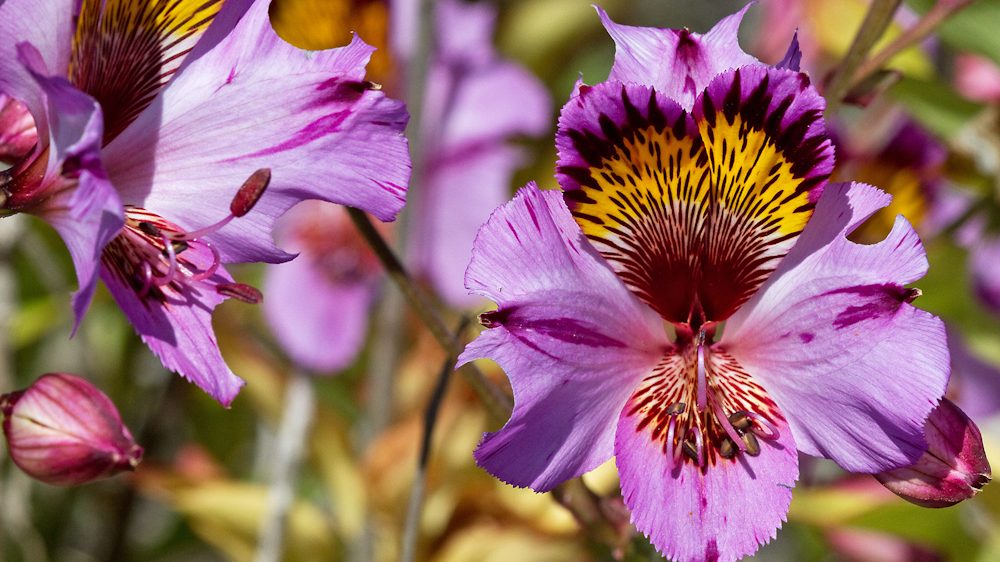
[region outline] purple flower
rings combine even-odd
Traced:
[[[211,325],[212,310],[227,297],[259,301],[257,290],[234,282],[222,265],[235,262],[282,262],[293,257],[276,247],[270,235],[275,219],[301,199],[320,199],[361,208],[383,220],[393,220],[403,205],[410,166],[403,136],[406,110],[364,81],[364,68],[373,50],[357,37],[346,47],[316,52],[300,51],[281,40],[270,27],[267,0],[194,1],[152,2],[84,0],[75,19],[73,0],[10,0],[0,5],[0,92],[22,103],[33,116],[39,144],[0,177],[7,210],[37,213],[59,230],[75,262],[80,288],[73,300],[78,323],[90,301],[98,273],[144,341],[168,368],[195,382],[224,405],[230,404],[243,383],[222,360]],[[245,180],[259,199],[251,212],[236,218],[252,201],[233,201]]]
[[[492,43],[496,17],[495,8],[452,0],[437,3],[437,35],[429,68],[422,129],[418,133],[425,155],[425,170],[420,180],[421,192],[408,212],[412,213],[408,252],[409,262],[417,273],[427,279],[446,302],[456,307],[469,307],[482,301],[468,294],[462,281],[465,268],[470,258],[475,234],[493,209],[509,199],[513,174],[525,161],[525,152],[509,142],[517,135],[539,136],[551,130],[551,100],[539,80],[520,65],[500,58]],[[402,56],[408,50],[401,44],[397,49]],[[402,37],[409,35],[401,29]]]
[[[267,320],[286,353],[299,365],[318,373],[335,372],[350,365],[364,344],[370,305],[375,295],[382,272],[377,259],[360,236],[343,208],[326,202],[308,202],[291,209],[279,222],[278,237],[282,246],[299,253],[299,257],[293,261],[267,268],[264,288],[269,296],[263,305]]]
[[[82,484],[135,468],[142,459],[143,449],[135,443],[129,431],[123,424],[116,407],[106,395],[86,380],[70,374],[55,373],[41,376],[27,389],[0,396],[0,411],[4,415],[3,428],[9,452],[14,463],[30,476],[49,484],[66,486]]]
[[[409,262],[415,273],[429,280],[444,300],[455,306],[467,306],[480,300],[463,289],[462,275],[470,257],[476,231],[494,208],[509,198],[510,177],[524,160],[522,151],[509,143],[513,135],[537,135],[548,129],[550,102],[540,82],[522,67],[500,58],[491,42],[497,12],[490,7],[449,0],[436,3],[436,35],[430,55],[423,123],[416,135],[426,160],[419,184],[422,192],[410,209]],[[285,238],[289,249],[303,253],[299,260],[269,268],[264,286],[268,297],[264,307],[277,339],[298,364],[318,372],[333,372],[350,364],[362,347],[367,328],[368,312],[380,276],[367,266],[361,271],[343,271],[345,263],[372,261],[359,240],[343,245],[313,243],[323,233],[338,240],[351,240],[350,227],[338,211],[318,203],[300,211],[312,230],[290,227]],[[392,4],[393,61],[405,79],[405,63],[412,54],[413,26],[417,23],[414,3],[402,2]]]
[[[733,560],[751,553],[774,536],[785,517],[798,473],[796,450],[832,459],[849,471],[873,473],[913,463],[926,448],[922,425],[948,383],[948,356],[942,321],[910,305],[919,292],[905,286],[925,274],[927,263],[918,236],[901,216],[886,239],[873,245],[855,245],[846,236],[890,200],[883,192],[864,184],[827,184],[834,157],[822,123],[823,102],[804,75],[794,70],[795,46],[778,69],[762,65],[739,50],[735,36],[743,12],[722,20],[710,33],[619,26],[600,13],[618,48],[609,82],[579,88],[562,110],[558,133],[560,192],[543,192],[530,185],[492,215],[478,235],[466,277],[468,289],[496,301],[498,308],[481,316],[488,329],[466,348],[460,362],[489,357],[505,368],[514,390],[515,412],[502,430],[485,435],[474,455],[481,466],[508,483],[543,492],[616,456],[623,496],[636,527],[665,555],[678,560]]]

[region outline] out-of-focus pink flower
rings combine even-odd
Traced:
[[[928,448],[916,462],[908,466],[876,474],[876,478],[891,491],[910,502],[926,507],[947,507],[973,497],[991,480],[991,469],[983,447],[983,442],[979,429],[971,419],[949,399],[943,399],[932,412],[925,423],[925,432]]]
[[[278,222],[278,241],[290,251],[300,252],[299,257],[291,262],[268,268],[264,282],[268,297],[263,304],[265,315],[278,341],[297,364],[317,373],[335,372],[350,365],[363,345],[368,323],[369,307],[376,292],[381,269],[376,258],[350,221],[345,208],[330,203],[314,201],[298,205]]]
[[[865,529],[843,528],[835,528],[824,533],[831,548],[848,560],[863,560],[867,562],[936,562],[942,560],[942,556],[930,549],[890,534]]]
[[[416,274],[429,281],[447,303],[463,307],[482,300],[464,290],[462,280],[477,230],[493,209],[508,198],[511,177],[524,160],[524,153],[509,141],[518,135],[538,135],[549,128],[550,100],[540,81],[521,66],[501,58],[491,42],[497,13],[490,7],[449,0],[437,3],[435,13],[437,33],[429,54],[427,84],[421,129],[415,133],[425,159],[418,182],[421,190],[409,214],[409,263]],[[298,261],[267,268],[265,312],[278,340],[297,363],[316,372],[332,372],[347,366],[361,349],[367,327],[368,311],[378,278],[371,267],[344,270],[344,264],[363,264],[374,259],[358,238],[342,212],[321,203],[305,203],[292,212],[280,240],[290,250],[302,252]],[[408,78],[406,63],[413,54],[412,35],[416,21],[415,2],[404,0],[391,4],[393,66],[401,72],[387,81],[398,84]],[[325,237],[338,243],[316,243]],[[290,224],[302,220],[302,227]]]
[[[116,407],[107,396],[85,379],[65,373],[50,373],[42,376],[26,389],[0,396],[0,410],[4,415],[3,428],[12,461],[27,474],[49,484],[65,486],[78,485],[134,469],[142,459],[143,451],[123,424]]]
[[[956,57],[954,80],[956,89],[965,97],[972,100],[990,103],[1000,102],[1000,69],[996,64],[982,56],[970,54],[963,54]]]

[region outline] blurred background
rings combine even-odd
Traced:
[[[426,409],[447,357],[420,322],[414,318],[343,217],[321,219],[315,235],[344,249],[332,281],[366,283],[364,305],[356,345],[328,362],[301,357],[288,337],[276,337],[274,317],[262,309],[230,300],[219,307],[213,320],[225,359],[248,384],[229,410],[161,366],[134,334],[103,286],[74,338],[69,297],[75,286],[72,264],[57,234],[38,219],[21,215],[0,220],[0,393],[24,387],[44,372],[68,371],[90,379],[113,399],[147,456],[136,472],[68,490],[31,481],[4,456],[0,462],[0,559],[14,561],[197,561],[254,559],[282,420],[287,418],[285,392],[292,381],[307,377],[315,395],[284,540],[284,560],[399,560]],[[453,326],[492,306],[463,296],[434,272],[462,270],[469,257],[420,246],[428,226],[462,221],[461,212],[435,213],[455,189],[495,207],[529,179],[554,189],[554,130],[559,111],[579,77],[592,84],[606,79],[615,51],[593,8],[584,0],[512,0],[475,2],[477,8],[496,15],[491,51],[480,58],[447,50],[467,48],[460,19],[421,35],[418,24],[402,42],[405,8],[372,0],[275,0],[271,16],[280,35],[311,50],[347,44],[352,29],[379,49],[368,76],[412,107],[411,146],[417,163],[411,201],[397,225],[384,231]],[[1000,210],[1000,0],[979,0],[942,25],[930,38],[890,59],[892,74],[861,92],[827,118],[837,140],[837,177],[868,181],[896,195],[889,214],[875,217],[854,235],[860,243],[881,240],[896,213],[903,213],[921,232],[931,265],[917,305],[947,320],[954,359],[952,396],[982,428],[990,458],[996,458],[1000,403]],[[574,518],[551,497],[504,485],[476,466],[471,454],[483,432],[498,428],[461,376],[454,376],[443,395],[427,463],[421,515],[416,526],[415,559],[449,561],[659,559],[645,540],[625,532],[615,545],[583,533]],[[828,461],[803,458],[788,522],[756,560],[1000,560],[1000,489],[988,485],[981,495],[952,508],[932,510],[905,503],[869,477],[847,477]],[[448,69],[505,63],[521,66],[526,86],[505,94],[516,104],[520,92],[542,86],[494,142],[514,156],[481,164],[504,191],[477,198],[475,173],[452,175],[445,167],[454,97],[434,104],[433,84],[462,74],[437,75],[435,58],[460,61]],[[741,29],[742,48],[768,63],[778,62],[797,28],[804,55],[802,65],[820,89],[850,44],[868,5],[862,0],[762,0],[749,11]],[[745,4],[739,1],[607,0],[600,3],[616,21],[633,25],[685,27],[701,33]],[[583,479],[614,510],[618,486],[613,461]],[[907,0],[880,47],[918,21],[934,1]],[[296,215],[278,236],[286,248],[304,253],[330,251],[310,245],[295,230],[310,220]],[[270,271],[257,266],[232,269],[236,278],[263,288],[267,303]],[[486,105],[461,117],[466,128],[498,118]],[[336,322],[311,335],[321,341],[350,339]],[[508,389],[505,375],[493,364],[479,366],[495,383]],[[275,304],[294,318],[295,302]],[[471,339],[480,328],[473,321],[464,338]],[[495,91],[515,78],[499,77]]]

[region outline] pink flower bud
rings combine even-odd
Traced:
[[[143,451],[123,424],[116,408],[108,397],[88,381],[74,375],[55,373],[43,375],[25,390],[0,396],[0,410],[4,415],[3,428],[12,461],[27,474],[46,483],[65,486],[76,485],[111,476],[124,470],[133,470],[141,460]]]
[[[984,450],[982,437],[978,428],[966,414],[948,399],[942,399],[938,406],[932,411],[925,425],[925,434],[928,445],[927,451],[912,465],[874,475],[887,488],[904,499],[925,507],[947,507],[974,496],[991,480],[991,469]]]

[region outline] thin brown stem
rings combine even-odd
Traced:
[[[356,227],[379,259],[389,276],[399,289],[413,310],[445,351],[449,354],[459,355],[464,350],[459,338],[448,330],[440,316],[413,280],[393,251],[374,227],[367,215],[358,209],[348,208],[350,216]],[[466,380],[484,403],[489,413],[494,419],[502,422],[508,418],[513,407],[512,399],[503,391],[495,385],[473,364],[467,364],[460,371]]]
[[[424,415],[424,425],[416,470],[407,511],[406,521],[404,526],[401,561],[408,562],[415,560],[418,535],[425,492],[427,467],[429,463],[434,430],[451,374],[455,367],[456,355],[450,352],[443,364]],[[455,333],[462,333],[469,322],[467,317],[462,319]]]

